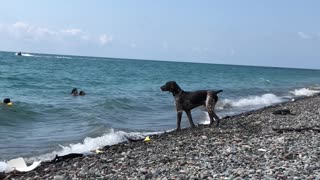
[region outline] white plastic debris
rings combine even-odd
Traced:
[[[258,151],[265,152],[268,150],[260,148],[259,150],[258,148]]]
[[[7,162],[7,166],[8,166],[10,171],[9,172],[13,170],[16,170],[21,172],[25,172],[30,171],[34,169],[38,166],[40,165],[41,161],[37,161],[33,162],[33,164],[29,166],[27,166],[23,158],[22,157],[18,157],[20,158],[13,159]]]

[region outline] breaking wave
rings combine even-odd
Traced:
[[[99,137],[91,138],[93,137],[86,137],[83,141],[82,143],[78,143],[66,145],[67,146],[59,145],[60,149],[56,151],[38,156],[29,158],[26,158],[28,162],[41,161],[48,161],[54,159],[55,155],[61,156],[73,153],[91,154],[92,152],[93,151],[104,147],[110,145],[112,145],[123,142],[127,140],[126,137],[129,137],[135,139],[139,138],[143,138],[148,135],[163,133],[161,132],[130,132],[118,131],[114,131],[114,129],[111,129],[110,132],[103,135]]]
[[[308,88],[302,88],[300,89],[296,89],[292,91],[289,92],[289,93],[294,95],[295,96],[311,96],[315,94],[320,93],[320,90],[312,90]]]
[[[282,102],[282,99],[274,94],[269,93],[261,96],[250,96],[248,97],[235,100],[230,99],[226,99],[222,100],[222,107],[239,107],[258,106],[266,106]]]

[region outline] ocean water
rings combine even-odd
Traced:
[[[83,153],[105,146],[125,141],[125,136],[132,136],[141,137],[150,133],[159,133],[175,129],[176,125],[176,115],[172,94],[160,91],[160,86],[171,80],[175,80],[186,91],[205,89],[225,90],[219,94],[219,101],[216,108],[218,116],[232,115],[293,99],[302,96],[309,96],[320,91],[320,70],[315,70],[225,65],[136,60],[39,54],[26,53],[18,57],[12,52],[0,52],[0,99],[10,98],[13,103],[13,107],[0,104],[0,161],[5,161],[18,157],[24,157],[27,161],[40,160],[51,160],[56,154],[61,155],[72,153]],[[195,123],[208,123],[208,117],[203,108],[196,108],[192,113]],[[86,91],[87,95],[74,97],[70,95],[72,88]],[[182,124],[183,128],[189,126],[186,115],[183,115]]]

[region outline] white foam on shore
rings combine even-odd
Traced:
[[[245,108],[249,108],[251,110],[257,109],[265,106],[269,106],[274,104],[279,103],[286,101],[294,101],[294,97],[309,96],[316,95],[314,94],[320,93],[320,89],[318,86],[316,87],[311,88],[313,89],[307,88],[296,89],[288,92],[290,93],[286,96],[283,96],[279,97],[274,94],[270,93],[261,95],[262,96],[249,96],[244,98],[236,99],[224,99],[217,102],[216,108],[221,110],[226,108],[230,109],[228,114],[232,115],[233,110],[238,109],[240,109],[237,113],[245,112],[241,110],[241,109],[245,107]],[[207,114],[203,121],[200,121],[201,124],[208,124],[210,123],[210,119],[208,115]]]
[[[8,164],[6,162],[0,161],[0,173],[7,171],[8,168]]]
[[[64,146],[60,145],[60,147],[63,149],[56,154],[60,155],[64,155],[72,153],[80,153],[89,152],[92,150],[98,149],[106,145],[112,145],[126,140],[124,135],[126,134],[126,133],[122,131],[114,132],[114,130],[111,131],[111,132],[100,137],[93,138],[89,137],[86,137],[83,141],[82,143],[71,144],[68,146]]]
[[[259,107],[260,106],[266,106],[271,105],[275,103],[279,103],[282,102],[282,99],[274,94],[268,93],[269,94],[264,94],[261,96],[250,96],[243,98],[235,100],[233,99],[224,99],[220,105],[220,109],[222,106],[222,110],[225,107],[240,107],[255,106]]]
[[[317,93],[320,93],[320,90],[312,90],[308,88],[303,88],[299,89],[296,89],[292,91],[288,92],[296,96],[311,96]]]
[[[28,162],[37,161],[49,161],[55,158],[56,155],[61,156],[66,155],[72,153],[78,153],[89,154],[90,152],[104,147],[104,146],[117,144],[119,143],[127,140],[126,137],[137,138],[143,138],[148,135],[155,134],[159,134],[163,132],[147,132],[143,133],[137,132],[129,132],[129,133],[122,131],[114,131],[112,128],[109,133],[105,134],[102,136],[94,138],[88,137],[85,138],[82,143],[70,144],[66,146],[60,145],[61,150],[54,151],[50,153],[41,155],[36,157],[28,158],[27,160]]]
[[[243,97],[239,99],[222,99],[217,102],[215,109],[218,110],[223,110],[227,109],[228,113],[222,113],[222,114],[218,111],[217,115],[221,118],[221,116],[226,115],[233,115],[247,111],[257,109],[262,107],[269,106],[274,104],[283,102],[285,100],[281,97],[274,95],[276,94],[267,93],[269,94],[264,94],[260,96],[251,96]],[[210,123],[210,119],[207,113],[208,112],[205,112],[206,114],[204,118],[200,122],[200,124],[208,124]]]

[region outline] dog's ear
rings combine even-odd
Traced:
[[[170,84],[169,88],[171,92],[173,92],[175,88],[175,84],[173,82],[171,83]]]

